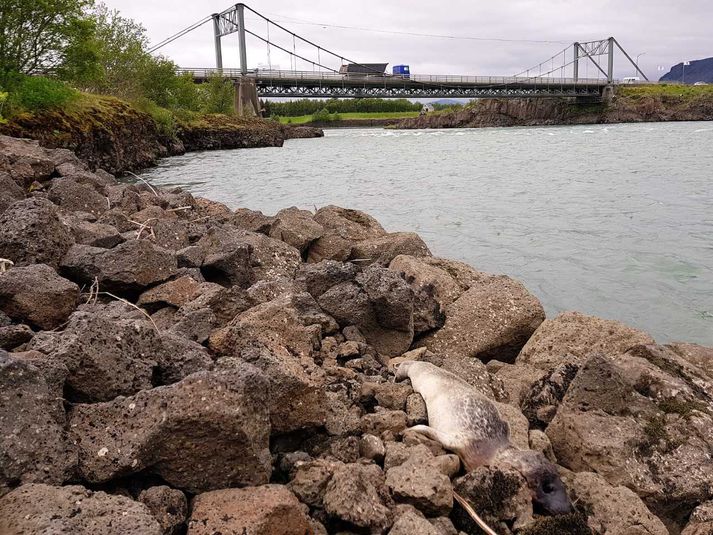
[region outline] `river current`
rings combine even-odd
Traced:
[[[288,140],[284,147],[192,153],[164,160],[142,175],[156,186],[180,185],[198,195],[220,201],[233,208],[245,207],[271,214],[290,205],[312,210],[330,203],[363,210],[377,218],[390,231],[416,231],[436,255],[462,260],[483,271],[508,274],[520,280],[541,300],[550,318],[562,310],[575,310],[625,322],[650,333],[661,343],[677,340],[713,345],[713,122],[608,125],[431,130],[330,129],[322,139]]]

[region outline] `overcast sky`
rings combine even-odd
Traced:
[[[388,62],[392,64],[409,64],[413,73],[436,74],[511,75],[547,59],[570,43],[615,36],[632,57],[642,54],[638,63],[650,78],[659,78],[658,65],[669,67],[679,62],[713,56],[713,0],[503,0],[492,2],[469,0],[426,1],[418,0],[356,0],[352,2],[320,0],[297,2],[293,0],[262,0],[246,4],[297,33],[358,62]],[[221,11],[231,5],[227,0],[104,0],[107,5],[140,22],[146,27],[152,42],[156,43],[213,12]],[[160,51],[184,67],[211,67],[215,65],[212,25],[208,23],[164,48]],[[248,63],[251,68],[268,63],[266,45],[248,36]],[[223,37],[224,67],[238,66],[237,36]],[[504,42],[394,34],[386,32],[404,32],[478,38],[547,41],[552,42]],[[273,48],[270,57],[273,68],[290,69],[290,57]],[[246,22],[248,29],[265,36],[266,24],[251,14]],[[269,37],[286,48],[292,48],[291,38],[272,27]],[[617,60],[617,77],[633,75],[632,68]],[[317,52],[298,43],[297,52],[316,60]],[[310,23],[375,29],[382,32],[324,26]],[[336,67],[339,62],[321,53],[322,62]],[[582,66],[581,73],[593,75],[596,69]],[[298,70],[312,70],[309,64],[299,63]]]

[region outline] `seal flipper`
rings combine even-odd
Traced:
[[[447,449],[454,450],[454,452],[457,448],[456,440],[452,436],[437,430],[427,425],[416,425],[407,429],[407,431],[413,431],[421,434],[438,442]]]

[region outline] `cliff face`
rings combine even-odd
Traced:
[[[102,168],[112,173],[117,173],[153,165],[159,156],[183,153],[183,147],[160,135],[154,122],[148,114],[142,113],[125,102],[109,97],[97,97],[72,107],[71,111],[63,109],[16,115],[8,124],[0,127],[0,132],[12,136],[38,140],[42,146],[49,148],[65,148],[73,151],[92,168]]]
[[[641,91],[626,88],[621,90],[609,104],[578,105],[572,99],[483,99],[468,107],[451,112],[435,113],[409,119],[405,119],[398,123],[397,128],[448,128],[508,126],[526,126],[568,124],[587,124],[633,122],[678,121],[692,121],[713,120],[713,93],[689,94],[676,94],[674,89],[665,92]]]
[[[151,166],[161,157],[182,154],[187,151],[263,147],[281,147],[285,139],[296,137],[318,137],[324,134],[320,129],[305,127],[296,128],[284,126],[272,121],[213,115],[202,116],[176,125],[175,136],[169,136],[160,132],[151,116],[116,98],[86,95],[66,109],[53,110],[15,116],[6,124],[0,126],[0,133],[15,137],[34,139],[47,148],[64,148],[72,150],[92,169],[102,168],[114,174],[118,174]]]

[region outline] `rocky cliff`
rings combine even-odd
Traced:
[[[432,256],[426,243],[413,232],[389,232],[364,212],[327,205],[313,212],[288,207],[271,217],[244,207],[236,210],[178,189],[164,190],[118,182],[105,171],[92,172],[71,151],[43,149],[37,142],[0,137],[0,453],[0,534],[9,535],[51,533],[138,535],[389,533],[393,535],[479,533],[454,496],[457,491],[500,535],[591,534],[704,535],[713,530],[713,349],[688,344],[656,345],[649,335],[620,323],[571,312],[547,319],[537,298],[511,277],[484,273],[462,263]],[[454,373],[497,407],[517,448],[539,452],[557,464],[576,511],[552,518],[533,507],[534,494],[519,468],[492,464],[466,473],[457,456],[409,427],[430,421],[423,398],[406,382],[395,382],[395,366],[408,359],[426,361]]]
[[[685,88],[679,89],[672,85],[664,91],[641,88],[620,88],[609,104],[577,104],[571,99],[481,99],[464,108],[453,111],[438,112],[400,121],[395,128],[461,128],[503,126],[533,126],[544,125],[674,121],[702,121],[713,120],[713,92],[703,91],[692,93]]]
[[[294,137],[318,137],[324,135],[320,129],[305,127],[286,127],[272,121],[213,115],[204,115],[191,120],[179,121],[169,134],[162,132],[150,115],[119,99],[85,94],[77,104],[73,103],[70,109],[48,110],[31,114],[21,114],[14,117],[6,124],[0,126],[0,132],[12,136],[38,140],[44,147],[71,149],[93,169],[99,168],[118,174],[154,165],[160,157],[181,154],[187,151],[282,146],[284,140]]]

